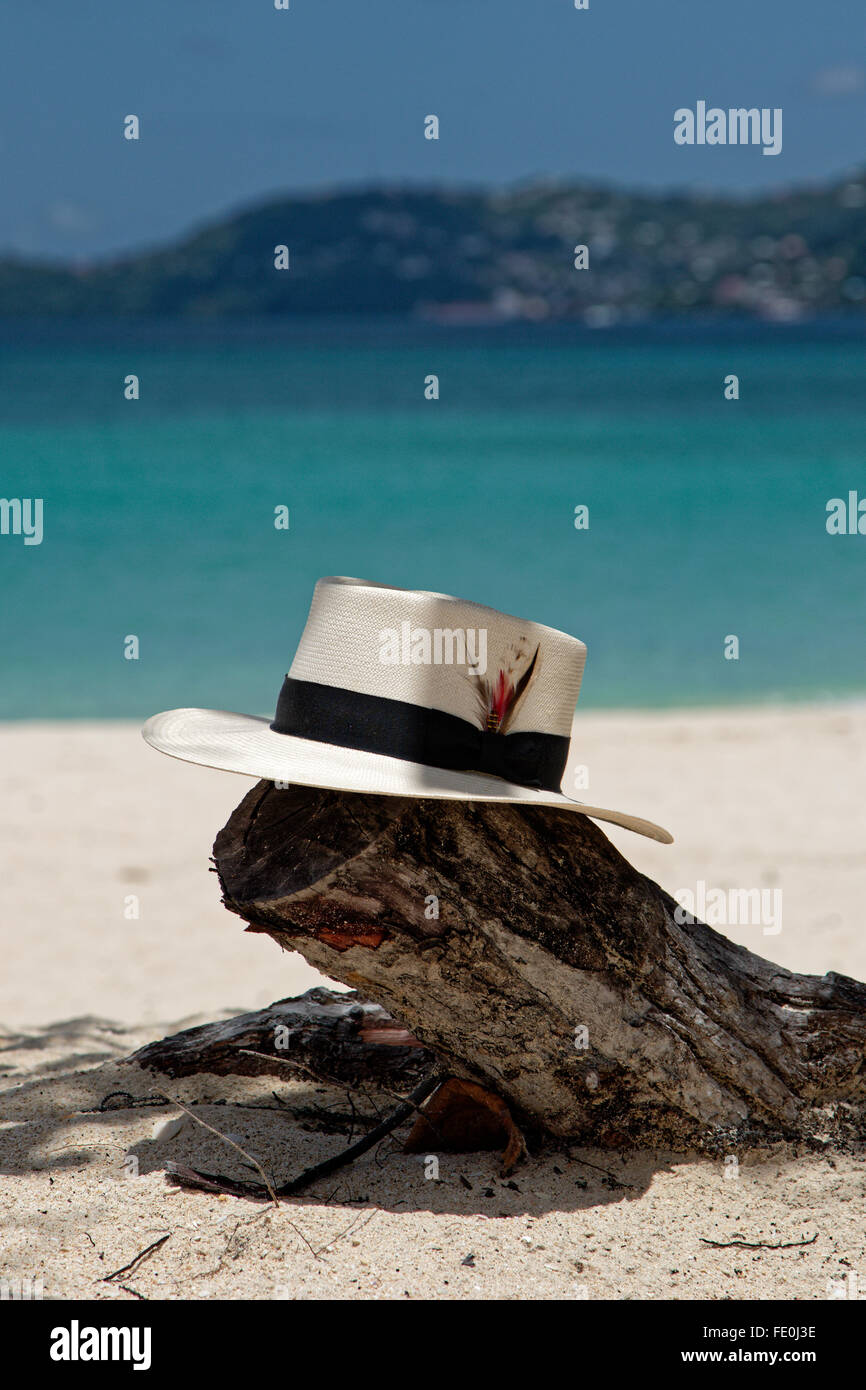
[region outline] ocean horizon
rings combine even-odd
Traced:
[[[866,536],[827,534],[827,502],[866,490],[862,452],[866,429],[866,332],[861,325],[660,324],[598,331],[560,323],[457,330],[379,320],[361,322],[0,325],[0,497],[43,500],[43,542],[25,546],[23,535],[0,535],[0,718],[142,718],[161,708],[192,705],[271,711],[319,576],[339,574],[456,594],[569,631],[589,646],[581,706],[646,708],[848,697],[866,693]],[[738,376],[739,400],[725,400],[724,382]],[[125,399],[125,381],[138,376],[139,399]],[[289,529],[274,528],[277,507],[288,508]],[[589,526],[575,529],[576,507],[589,508]],[[739,641],[739,660],[724,657],[732,635]],[[138,638],[138,660],[125,659],[131,636]]]

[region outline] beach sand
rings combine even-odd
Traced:
[[[41,1280],[45,1297],[134,1298],[827,1298],[831,1281],[857,1273],[866,1288],[866,1160],[846,1155],[741,1154],[734,1178],[722,1162],[583,1149],[533,1158],[505,1184],[492,1154],[441,1157],[438,1182],[393,1142],[280,1209],[171,1189],[163,1177],[168,1159],[242,1175],[237,1152],[155,1094],[206,1102],[195,1112],[257,1157],[280,1180],[345,1143],[345,1134],[324,1132],[320,1116],[289,1116],[284,1107],[349,1109],[346,1094],[304,1083],[203,1076],[174,1083],[122,1062],[136,1046],[180,1027],[261,1006],[321,981],[314,971],[224,911],[209,860],[213,837],[253,780],[193,767],[154,754],[130,723],[0,726],[0,923],[3,969],[0,979],[0,1281]],[[591,772],[583,799],[641,814],[670,828],[676,844],[665,847],[610,826],[601,827],[636,866],[670,890],[780,889],[782,921],[717,927],[762,955],[801,972],[839,971],[866,980],[864,773],[866,769],[866,702],[717,711],[580,714],[573,760]],[[129,1274],[101,1282],[166,1232],[170,1238]],[[711,1247],[737,1237],[753,1242],[811,1242],[779,1250]],[[98,1108],[113,1090],[130,1093],[119,1110]],[[154,1136],[154,1127],[176,1116],[176,1133]],[[383,1097],[353,1096],[361,1112]]]

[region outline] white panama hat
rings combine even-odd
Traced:
[[[587,650],[581,641],[555,629],[512,617],[482,605],[433,592],[406,590],[350,578],[328,577],[317,582],[305,629],[279,697],[275,718],[195,708],[177,709],[154,715],[141,730],[146,741],[159,751],[190,762],[278,782],[372,794],[552,806],[619,825],[666,844],[673,840],[668,831],[640,817],[581,803],[560,790]]]

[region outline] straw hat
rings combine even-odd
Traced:
[[[584,643],[557,630],[444,594],[401,589],[350,578],[328,577],[317,582],[305,629],[280,693],[273,719],[218,710],[177,709],[152,716],[141,732],[150,746],[182,760],[275,781],[372,794],[552,806],[616,824],[665,843],[673,839],[666,830],[640,817],[579,802],[560,790],[586,655]]]

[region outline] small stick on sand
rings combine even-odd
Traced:
[[[295,1178],[277,1188],[232,1180],[221,1175],[211,1174],[175,1164],[167,1175],[169,1181],[178,1186],[220,1192],[241,1197],[261,1199],[267,1194],[275,1201],[293,1196],[323,1177],[349,1164],[373,1147],[408,1118],[422,1101],[441,1085],[443,1077],[434,1076],[427,1078],[381,1122],[360,1139],[337,1154],[306,1169]]]
[[[275,1205],[278,1203],[276,1193],[265,1172],[258,1160],[225,1134],[202,1119],[182,1103],[171,1097],[167,1098],[196,1122],[224,1141],[245,1158],[261,1175],[264,1181],[265,1190]],[[181,1172],[180,1165],[176,1171]]]
[[[761,1241],[757,1242],[751,1242],[737,1238],[726,1242],[720,1242],[707,1238],[700,1237],[701,1242],[715,1248],[740,1248],[776,1250],[808,1246],[814,1243],[817,1239],[817,1231],[812,1237],[789,1242],[770,1243]]]
[[[103,1277],[99,1282],[109,1282],[121,1275],[129,1273],[148,1257],[168,1241],[171,1233],[167,1233],[153,1242],[136,1256],[127,1264],[107,1276]]]

